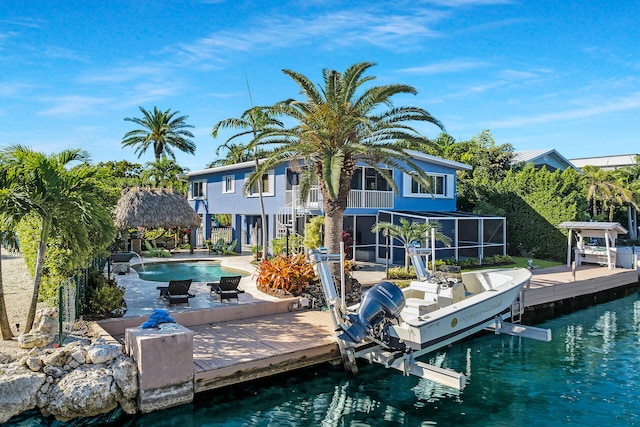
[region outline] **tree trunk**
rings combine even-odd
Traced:
[[[9,340],[13,338],[13,333],[12,333],[8,318],[7,313],[4,295],[2,275],[1,249],[1,245],[0,244],[0,330],[3,340]]]
[[[51,220],[44,219],[42,223],[42,227],[40,240],[38,250],[34,283],[34,288],[29,311],[25,328],[25,332],[30,332],[34,323],[38,300],[40,287],[42,279],[44,265],[45,255],[47,247],[46,242],[48,238],[51,226]]]
[[[261,176],[258,182],[259,199],[261,216],[262,228],[262,247],[261,260],[265,260],[267,258],[268,246],[268,234],[264,204],[262,190],[262,181]],[[254,155],[256,170],[258,170],[259,164],[259,160],[257,156],[257,149],[258,148],[254,147]],[[256,132],[254,130],[254,141],[256,137]]]

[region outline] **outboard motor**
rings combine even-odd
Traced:
[[[367,334],[368,330],[372,329],[380,323],[384,318],[397,319],[405,304],[405,299],[401,290],[395,285],[389,282],[380,282],[369,289],[364,295],[357,315],[351,314],[348,315],[351,325],[338,338],[355,343],[361,342]]]

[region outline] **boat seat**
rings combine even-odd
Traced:
[[[405,300],[405,306],[401,313],[401,317],[404,319],[417,317],[425,315],[437,309],[437,302],[429,302],[419,298],[409,298]]]

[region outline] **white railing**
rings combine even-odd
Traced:
[[[347,206],[349,208],[393,208],[393,191],[365,190],[356,190],[352,189],[349,194]]]
[[[351,189],[349,194],[347,208],[393,208],[393,191],[365,190],[357,190]],[[293,200],[297,197],[298,191],[297,185],[291,190],[286,190],[285,195],[285,206],[296,206],[300,209],[322,209],[322,199],[319,187],[312,187],[304,204],[300,204],[299,200]]]

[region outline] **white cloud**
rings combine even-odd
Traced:
[[[485,67],[489,64],[479,61],[452,60],[423,66],[400,69],[399,72],[418,74],[436,74],[456,72],[484,67]]]
[[[623,111],[640,109],[640,91],[629,96],[611,100],[598,104],[586,105],[582,107],[567,110],[524,117],[516,117],[508,120],[496,121],[489,123],[489,128],[507,128],[563,121],[568,120],[578,120]]]

